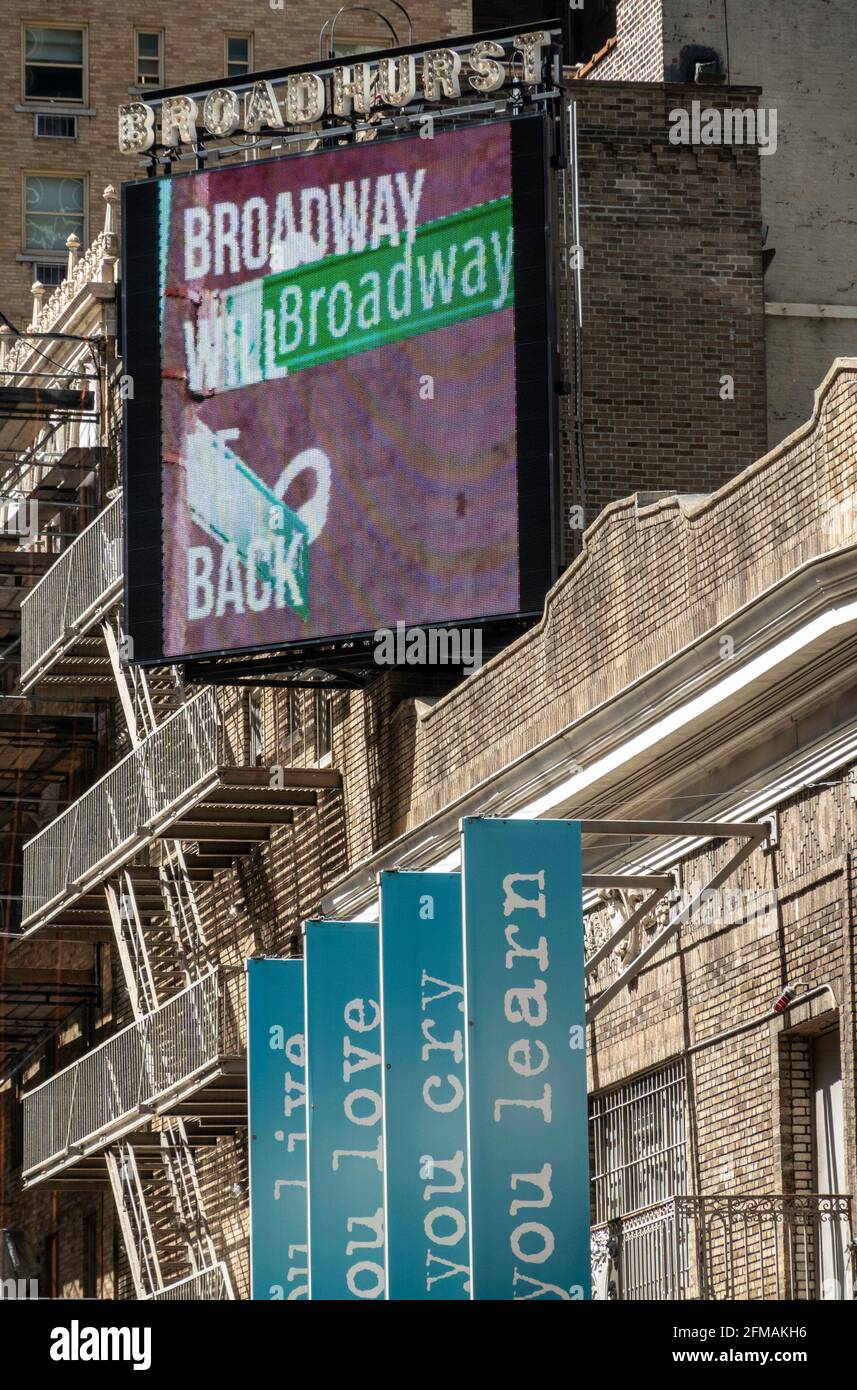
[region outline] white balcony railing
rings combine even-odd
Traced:
[[[116,497],[79,536],[24,598],[21,605],[21,688],[27,689],[80,637],[109,610],[121,593],[123,579],[121,498]]]
[[[152,1293],[148,1298],[152,1301],[221,1301],[232,1300],[234,1296],[227,1269],[223,1263],[219,1263],[213,1266],[202,1270]]]
[[[767,1195],[677,1196],[592,1228],[593,1280],[595,1297],[626,1300],[847,1300],[853,1296],[851,1196],[843,1194]]]
[[[154,1115],[180,1104],[182,1098],[196,1093],[224,1059],[240,1056],[244,1048],[241,981],[237,972],[218,969],[210,972],[142,1020],[134,1022],[22,1097],[24,1133],[24,1181],[36,1181],[50,1171],[98,1150]]]
[[[216,784],[218,767],[234,764],[224,733],[215,690],[209,687],[193,697],[59,816],[23,846],[23,930],[34,930],[89,886],[126,861],[207,784]]]

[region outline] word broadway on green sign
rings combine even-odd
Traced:
[[[293,374],[306,368],[511,307],[514,299],[513,235],[511,197],[505,197],[421,225],[405,249],[390,246],[337,256],[250,281],[229,290],[204,295],[197,323],[185,323],[185,343],[189,390],[196,392],[224,391]]]

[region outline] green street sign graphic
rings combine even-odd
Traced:
[[[420,225],[412,242],[334,256],[262,279],[262,317],[273,324],[273,332],[265,335],[265,356],[272,345],[274,360],[269,366],[293,372],[510,307],[514,299],[513,235],[511,197],[505,197]]]

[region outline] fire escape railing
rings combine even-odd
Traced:
[[[168,1107],[225,1058],[240,1057],[244,1046],[239,1007],[228,995],[227,983],[236,973],[219,967],[186,988],[151,1014],[137,1020],[22,1097],[24,1132],[24,1182],[36,1180],[44,1167],[95,1150],[134,1127],[134,1122]]]
[[[224,1301],[233,1299],[231,1283],[225,1263],[219,1262],[213,1266],[190,1275],[183,1279],[162,1288],[147,1296],[154,1301]]]
[[[854,1292],[852,1200],[848,1194],[720,1194],[707,1196],[677,1196],[591,1228],[594,1296],[624,1300],[846,1300]]]
[[[206,782],[215,782],[218,767],[232,765],[214,689],[202,690],[166,720],[65,811],[23,846],[23,930],[32,930],[46,921],[55,909],[79,895],[88,885],[122,864]]]
[[[53,566],[21,601],[21,688],[26,689],[35,682],[58,655],[102,616],[121,593],[123,576],[122,545],[123,528],[121,498],[116,497],[57,559]]]

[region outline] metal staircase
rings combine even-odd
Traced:
[[[159,1173],[161,1198],[146,1190],[136,1155],[136,1146],[129,1140],[121,1141],[106,1152],[108,1172],[137,1298],[154,1298],[189,1276],[202,1275],[217,1268],[217,1254],[212,1240],[191,1142],[183,1118],[166,1115],[159,1120],[158,1152],[148,1155],[152,1177]],[[126,867],[105,884],[108,911],[135,1020],[145,1022],[173,993],[198,980],[212,968],[194,888],[181,840],[163,839],[159,846],[159,864]],[[131,667],[122,659],[128,645],[118,617],[101,625],[132,747],[137,747],[186,697],[177,674],[167,670],[151,679],[144,669]],[[224,1270],[222,1297],[234,1297]]]
[[[165,1287],[157,1246],[134,1147],[130,1142],[124,1141],[106,1152],[106,1164],[130,1270],[137,1297],[142,1299]]]

